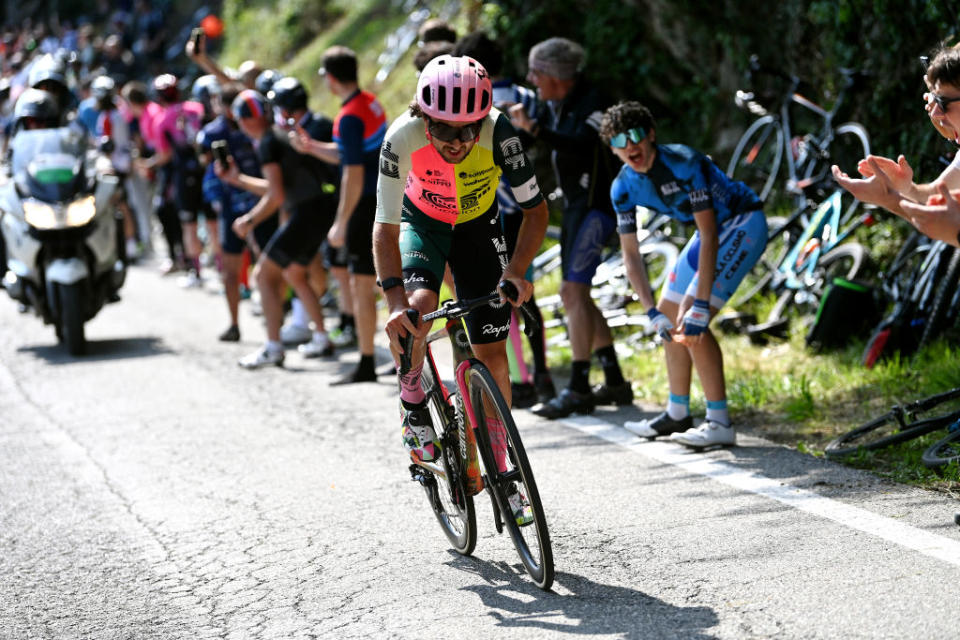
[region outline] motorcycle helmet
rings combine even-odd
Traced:
[[[60,121],[60,111],[55,97],[50,93],[43,90],[30,88],[23,91],[17,100],[14,108],[13,119],[14,131],[25,129],[38,129],[59,127]]]
[[[461,122],[473,122],[485,117],[489,113],[492,103],[492,84],[486,71],[480,63],[467,56],[456,57],[449,55],[442,55],[430,61],[421,72],[418,82],[416,100],[424,114],[433,119]]]
[[[266,96],[276,82],[285,77],[282,73],[273,69],[268,69],[259,73],[254,83],[254,87],[261,95]]]
[[[178,102],[180,98],[180,91],[178,85],[178,78],[172,74],[167,73],[157,76],[153,81],[152,88],[157,97],[163,102],[170,104]]]
[[[50,91],[70,91],[67,83],[65,67],[51,54],[45,54],[31,66],[28,76],[28,83],[29,87],[37,89],[42,89]]]
[[[308,99],[307,91],[298,79],[291,77],[286,77],[276,81],[267,96],[272,104],[288,112],[295,112],[306,108]]]

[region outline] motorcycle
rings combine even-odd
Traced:
[[[98,174],[94,153],[89,153],[83,134],[70,127],[18,131],[11,141],[6,180],[0,186],[0,229],[6,248],[7,272],[3,277],[4,288],[13,299],[29,307],[48,324],[54,324],[58,340],[72,356],[86,353],[85,323],[96,315],[105,303],[119,300],[118,293],[126,278],[126,262],[123,254],[122,227],[117,220],[113,196],[119,186],[116,176]]]

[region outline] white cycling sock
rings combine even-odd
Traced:
[[[666,410],[669,417],[674,420],[680,420],[690,415],[689,406],[689,395],[679,396],[672,393],[671,392]]]
[[[707,401],[706,420],[728,426],[730,425],[730,421],[726,399],[718,401]]]
[[[294,298],[291,302],[292,304],[291,319],[293,324],[299,327],[309,327],[309,317],[302,302],[298,298]]]

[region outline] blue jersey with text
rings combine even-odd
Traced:
[[[669,216],[683,223],[694,222],[693,213],[713,208],[719,226],[738,214],[762,209],[762,204],[754,192],[742,182],[732,180],[707,156],[683,144],[655,145],[656,155],[650,169],[645,173],[638,173],[625,164],[611,185],[611,198],[618,217],[618,230],[620,234],[637,232],[636,207],[640,206]]]

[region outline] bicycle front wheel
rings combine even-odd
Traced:
[[[442,457],[439,462],[444,469],[445,477],[436,475],[424,470],[416,470],[424,476],[420,483],[424,486],[431,507],[444,533],[457,552],[463,555],[470,555],[475,548],[477,536],[476,516],[473,498],[465,491],[464,474],[459,453],[459,445],[456,429],[445,429],[441,437]],[[435,406],[436,402],[430,402],[431,417],[435,426],[444,425],[439,408]]]
[[[473,361],[468,371],[467,380],[472,406],[478,422],[483,428],[478,429],[477,441],[487,475],[487,483],[525,568],[538,587],[546,590],[551,587],[554,577],[553,555],[545,516],[532,470],[512,415],[489,370],[480,361]],[[488,417],[499,420],[504,426],[507,442],[506,471],[498,471],[486,426]],[[521,527],[516,521],[508,501],[508,491],[512,483],[528,501],[534,520],[530,523]]]
[[[732,179],[743,182],[752,189],[762,201],[766,201],[774,187],[781,162],[784,148],[782,128],[773,116],[763,116],[754,122],[741,137],[734,151],[726,172]]]
[[[959,412],[917,421],[903,425],[892,412],[852,430],[831,441],[825,448],[826,456],[834,458],[844,457],[855,453],[859,450],[876,450],[911,440],[927,434],[944,427],[959,416]]]

